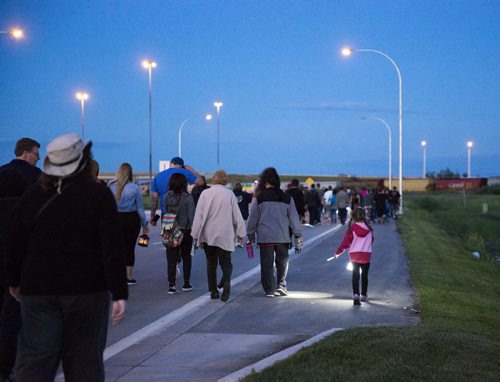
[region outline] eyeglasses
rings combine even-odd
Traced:
[[[39,152],[37,152],[31,151],[30,153],[35,155],[38,159],[40,159],[40,155]]]

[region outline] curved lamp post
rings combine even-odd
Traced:
[[[193,118],[194,117],[188,117],[182,122],[179,128],[178,135],[178,156],[182,158],[182,129],[187,122]],[[212,115],[208,114],[204,117],[206,121],[210,121],[212,119]]]
[[[220,110],[223,105],[223,103],[219,101],[213,102],[216,109],[217,121],[217,131],[216,136],[217,134],[217,168],[219,168],[220,164],[220,155],[219,146],[220,148],[219,141],[219,135],[220,115]]]
[[[75,96],[80,101],[81,105],[81,116],[82,136],[82,140],[84,140],[84,136],[85,118],[85,103],[89,98],[89,94],[84,92],[77,92]]]
[[[365,52],[374,53],[382,56],[389,60],[394,67],[396,71],[398,77],[399,83],[399,191],[401,196],[399,210],[399,214],[403,214],[403,196],[402,173],[402,131],[403,127],[402,116],[402,79],[400,71],[397,65],[393,59],[385,53],[381,51],[372,49],[356,49],[348,47],[342,48],[342,53],[345,57],[352,55],[353,52]]]
[[[378,121],[382,123],[386,128],[388,132],[388,173],[389,185],[389,189],[392,190],[392,135],[391,130],[389,125],[384,119],[377,117],[362,117],[360,118],[365,120],[369,119],[373,119]]]
[[[467,143],[468,161],[468,178],[471,178],[471,149],[473,145],[473,143],[472,141],[468,141]]]
[[[422,178],[425,179],[426,177],[426,153],[427,141],[423,140],[421,141],[421,145],[423,149],[423,169]]]
[[[6,31],[1,30],[0,33],[1,34],[5,34],[9,35],[13,38],[17,40],[23,39],[24,37],[24,32],[22,29],[18,28],[12,28]]]
[[[157,67],[157,63],[153,61],[149,60],[143,60],[142,65],[144,68],[148,70],[148,74],[149,106],[149,183],[151,188],[152,178],[152,69]]]

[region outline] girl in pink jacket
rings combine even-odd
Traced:
[[[353,301],[354,305],[361,305],[360,301],[367,301],[368,275],[370,265],[372,248],[372,244],[374,240],[372,228],[365,219],[365,214],[364,209],[360,207],[356,207],[352,212],[348,227],[341,244],[336,251],[335,257],[337,258],[348,248],[350,260],[353,266],[352,275]],[[360,298],[359,288],[360,268],[361,270],[361,296]]]

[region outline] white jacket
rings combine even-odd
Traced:
[[[245,224],[238,206],[237,199],[232,191],[221,185],[214,185],[201,193],[195,212],[191,235],[198,244],[205,243],[211,246],[215,246],[231,252],[234,251],[235,244],[234,237],[235,231],[237,236],[242,238],[246,235]]]

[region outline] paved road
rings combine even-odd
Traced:
[[[418,318],[412,310],[415,300],[409,277],[407,261],[394,222],[374,226],[374,254],[370,271],[369,302],[357,307],[352,306],[351,273],[345,269],[349,258],[344,255],[339,260],[326,262],[340,243],[345,228],[330,224],[304,228],[305,246],[301,255],[292,254],[288,279],[289,297],[265,298],[260,282],[258,255],[250,261],[242,248],[233,253],[233,286],[229,303],[210,300],[207,291],[204,253],[200,251],[194,256],[192,283],[195,289],[190,292],[180,292],[173,296],[167,294],[165,251],[157,235],[158,227],[152,234],[152,245],[148,248],[138,248],[134,278],[138,280],[137,285],[131,287],[126,320],[119,325],[110,328],[106,353],[106,381],[216,381],[260,360],[330,329],[378,325],[403,325],[416,323]],[[225,380],[235,380],[232,375]]]

